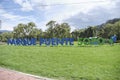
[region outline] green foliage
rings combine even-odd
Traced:
[[[62,46],[64,47],[48,47],[30,46],[12,46],[0,45],[0,66],[2,67],[6,67],[12,69],[13,69],[24,72],[46,77],[55,78],[62,80],[120,80],[120,51],[119,53],[120,45],[115,44],[117,45],[112,46],[108,45],[96,46],[98,47],[92,46],[81,47],[75,46],[69,47]]]
[[[6,32],[1,34],[0,35],[0,41],[5,42],[6,42],[8,38],[13,38],[13,34],[10,32]]]
[[[82,38],[97,37],[99,38],[100,37],[108,39],[110,39],[111,36],[116,35],[119,43],[120,37],[120,19],[112,19],[114,20],[109,20],[105,23],[101,25],[95,26],[90,26],[84,29],[77,29],[71,32],[70,29],[71,31],[70,25],[67,23],[62,23],[60,24],[55,21],[51,21],[53,20],[49,21],[46,25],[47,27],[46,31],[43,32],[42,30],[37,28],[35,24],[36,23],[30,22],[27,24],[23,24],[21,23],[19,24],[15,27],[14,28],[13,32],[9,33],[10,34],[5,33],[1,34],[2,38],[2,41],[6,41],[8,37],[9,38],[32,38],[30,37],[34,38],[37,38],[38,41],[40,37],[45,38],[74,38],[74,40],[78,40],[78,38]]]
[[[111,36],[116,35],[118,40],[120,40],[120,19],[112,19],[114,20],[110,20],[108,21],[104,24],[97,26],[91,26],[85,29],[83,29],[75,30],[71,33],[73,38],[76,40],[79,38],[83,38],[94,37],[101,37],[109,39]]]
[[[31,22],[27,23],[29,24],[22,24],[22,23],[17,25],[14,29],[13,34],[14,34],[14,38],[38,38],[42,36],[42,34],[41,36],[42,32],[41,28],[40,30],[36,28],[36,27],[35,23]]]
[[[70,25],[69,27],[68,23],[63,23],[59,24],[55,22],[57,21],[51,21],[49,22],[45,25],[49,27],[48,28],[46,31],[47,38],[54,38],[52,37],[57,38],[66,38],[70,37]]]

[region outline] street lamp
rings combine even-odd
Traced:
[[[2,26],[2,24],[1,26],[2,22],[0,19],[0,29]]]
[[[1,28],[1,19],[0,21],[0,30]],[[0,35],[0,43],[2,39],[2,38]]]

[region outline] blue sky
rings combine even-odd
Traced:
[[[62,22],[66,22],[70,24],[72,30],[76,29],[77,28],[84,28],[88,26],[92,26],[101,24],[110,19],[116,18],[120,18],[120,8],[119,3],[120,5],[120,0],[0,0],[0,20],[2,21],[2,25],[1,30],[13,30],[13,26],[14,27],[19,23],[26,23],[31,22],[31,21],[36,23],[37,27],[43,30],[47,29],[46,28],[45,24],[51,20],[54,20],[60,23]]]

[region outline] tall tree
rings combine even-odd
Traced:
[[[21,23],[16,26],[13,31],[15,39],[16,38],[29,38],[34,36],[32,36],[30,35],[35,33],[33,33],[36,26],[35,23],[31,22],[27,23],[29,24],[23,24]]]
[[[119,21],[115,23],[114,26],[114,30],[115,36],[116,34],[119,41],[120,39],[120,21]]]
[[[53,20],[49,21],[46,25],[48,28],[46,32],[47,32],[47,34],[49,37],[50,38],[54,37],[54,29],[53,29],[56,25],[56,21],[51,21]]]
[[[5,32],[0,35],[1,37],[0,36],[1,40],[0,41],[5,42],[6,42],[8,38],[13,38],[13,34],[10,32]]]

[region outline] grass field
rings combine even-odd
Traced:
[[[49,47],[31,46],[14,46],[0,45],[0,65],[1,67],[5,67],[16,70],[28,73],[34,74],[40,76],[48,77],[63,80],[120,80],[120,45],[116,45],[112,46],[109,45],[95,46],[77,47],[79,46],[63,47]]]

